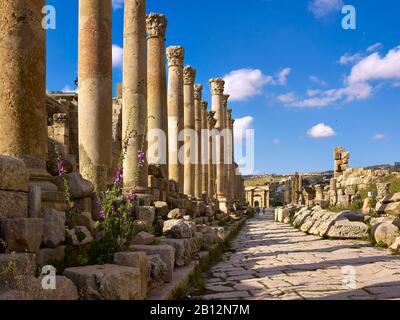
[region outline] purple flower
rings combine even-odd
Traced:
[[[137,192],[134,191],[126,197],[127,201],[130,202],[134,202],[132,201],[136,200],[136,198]]]
[[[82,231],[81,227],[77,226],[74,227],[75,232],[79,233],[80,232]]]
[[[146,158],[146,154],[142,151],[139,151],[138,154],[139,165],[141,168],[144,164]]]
[[[62,160],[58,160],[57,165],[57,170],[59,175],[63,175],[65,171],[64,164],[63,166],[63,162]]]
[[[98,213],[98,217],[101,219],[104,219],[105,218],[105,214],[104,210],[102,210]]]
[[[118,184],[117,185],[122,183],[123,171],[123,169],[121,168],[117,168],[116,170],[116,174],[114,178],[113,179],[114,184]]]

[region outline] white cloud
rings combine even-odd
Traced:
[[[296,101],[297,99],[294,92],[290,92],[285,94],[284,94],[277,97],[277,100],[285,104],[290,104]]]
[[[124,0],[112,0],[112,3],[113,9],[116,9],[114,10],[122,8],[124,3]]]
[[[356,63],[362,60],[363,56],[361,53],[351,54],[347,53],[342,56],[341,57],[338,62],[339,64],[344,65]]]
[[[314,75],[310,75],[309,78],[311,81],[322,86],[326,86],[327,84],[327,82],[318,78],[318,77]]]
[[[333,13],[340,11],[343,6],[344,5],[342,0],[312,0],[309,4],[309,10],[313,13],[316,18],[323,18],[332,14]]]
[[[114,68],[117,67],[122,67],[123,61],[123,48],[122,48],[117,45],[113,44],[112,47],[112,64]]]
[[[389,51],[385,57],[381,57],[379,53],[374,53],[368,56],[359,62],[352,68],[351,73],[347,80],[350,84],[352,83],[365,82],[373,80],[381,80],[400,79],[400,46],[399,46]]]
[[[386,140],[384,139],[386,139],[386,135],[384,134],[377,134],[375,135],[374,135],[372,139],[376,141]]]
[[[307,135],[312,138],[324,138],[331,137],[336,135],[336,132],[329,126],[323,123],[321,123],[317,125],[308,130]]]
[[[230,96],[230,101],[245,101],[252,97],[262,94],[262,90],[265,85],[271,85],[282,86],[286,85],[288,76],[291,72],[291,68],[284,68],[274,77],[270,75],[266,75],[259,69],[244,68],[232,71],[228,74],[224,76],[225,84],[225,90]]]
[[[72,93],[70,92],[78,93],[78,90],[76,88],[72,88],[68,85],[66,85],[61,91],[61,92],[66,93]]]
[[[277,81],[275,81],[275,84],[283,86],[287,84],[287,78],[290,74],[291,72],[291,68],[285,68],[279,72]]]
[[[320,92],[321,94],[321,90],[315,89],[308,89],[307,91],[307,95],[310,97],[314,97],[317,96]]]
[[[375,44],[374,44],[368,47],[366,51],[369,52],[375,52],[379,50],[383,47],[382,43],[377,43]]]
[[[231,72],[224,77],[225,83],[225,91],[230,94],[230,100],[235,101],[241,101],[246,100],[254,96],[261,94],[263,87],[267,84],[272,82],[272,77],[264,75],[261,70],[257,69],[239,69]]]

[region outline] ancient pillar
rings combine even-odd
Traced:
[[[208,140],[208,193],[210,198],[214,198],[216,190],[215,189],[216,184],[215,181],[215,164],[214,159],[216,152],[216,146],[215,139],[213,136],[213,132],[215,129],[216,121],[214,117],[215,113],[215,112],[211,111],[207,113],[207,118]]]
[[[216,163],[217,171],[216,175],[217,193],[217,197],[219,201],[220,209],[224,212],[229,212],[227,207],[224,181],[226,168],[224,161],[224,142],[221,136],[217,141],[217,159]],[[225,123],[224,118],[223,101],[224,85],[225,83],[223,79],[218,78],[212,79],[210,81],[212,93],[212,109],[215,113],[216,125],[216,129],[220,132],[224,129]]]
[[[25,1],[2,1],[0,8],[0,19],[1,23],[0,38],[0,57],[2,66],[0,74],[0,154],[11,156],[24,160],[31,176],[47,175],[45,162],[47,158],[48,148],[46,98],[46,32],[42,26],[42,9],[45,4],[45,0]]]
[[[183,165],[181,161],[179,161],[179,151],[184,143],[178,139],[179,133],[181,133],[184,128],[183,85],[183,72],[184,52],[184,48],[180,46],[172,46],[167,48],[167,55],[169,64],[168,81],[168,126],[169,148],[169,156],[168,160],[169,170],[169,179],[176,181],[179,185],[179,193],[183,192],[184,179],[183,170]]]
[[[224,183],[224,192],[227,199],[227,204],[229,208],[231,205],[231,198],[229,182],[230,168],[229,166],[230,162],[231,149],[229,133],[228,118],[228,102],[230,95],[224,94],[222,97],[222,104],[223,116],[222,114],[223,122],[223,130],[226,130],[222,140],[224,153],[224,173],[223,177]]]
[[[147,150],[146,132],[147,114],[147,73],[146,54],[147,50],[146,35],[146,0],[125,0],[124,7],[124,51],[123,74],[123,128],[122,128],[124,148],[126,153],[124,161],[124,187],[129,188],[133,188],[138,191],[143,191],[147,190],[148,184],[148,171],[147,160],[144,156]]]
[[[93,183],[96,191],[103,191],[107,188],[108,172],[112,164],[112,42],[111,38],[112,12],[111,0],[88,0],[79,2],[79,26],[78,71],[79,89],[78,127],[79,137],[79,163],[81,175]]]
[[[208,164],[209,158],[208,156],[209,152],[208,147],[209,149],[209,141],[208,128],[207,113],[208,101],[202,101],[201,106],[201,150],[200,154],[201,164],[202,177],[201,186],[201,192],[203,196],[208,197]]]
[[[168,117],[167,106],[166,69],[165,35],[167,24],[167,18],[162,14],[152,13],[147,16],[148,50],[148,75],[147,83],[148,87],[147,91],[148,95],[148,147],[149,163],[153,164],[160,165],[164,173],[166,178],[168,178],[168,167],[167,163],[168,153]]]
[[[228,139],[225,144],[226,150],[226,173],[226,192],[229,202],[233,203],[234,199],[234,166],[233,157],[234,159],[233,150],[233,125],[234,121],[232,118],[232,109],[226,109],[226,118],[225,116],[227,134],[226,138]]]
[[[195,166],[194,185],[194,189],[195,187],[194,194],[197,200],[202,198],[202,178],[201,155],[201,140],[202,118],[202,109],[201,105],[202,101],[202,94],[203,86],[200,84],[196,84],[194,87],[194,107],[195,125],[195,129],[197,141],[195,156],[195,161],[194,168]]]
[[[192,198],[196,195],[194,194],[195,188],[194,181],[195,167],[194,165],[195,161],[195,156],[197,152],[195,149],[196,148],[195,129],[194,95],[194,85],[196,73],[195,69],[189,66],[184,68],[184,143],[185,147],[184,152],[184,193]]]

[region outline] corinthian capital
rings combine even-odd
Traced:
[[[208,102],[206,101],[202,101],[201,104],[202,109],[205,111],[207,111],[208,106]]]
[[[185,66],[187,67],[184,67],[183,75],[184,81],[184,85],[194,85],[196,74],[196,69],[190,66]]]
[[[212,78],[214,79],[210,79],[209,81],[211,85],[212,96],[213,95],[223,95],[224,91],[224,88],[225,82],[223,79],[219,78]]]
[[[214,117],[215,116],[215,112],[213,111],[211,111],[207,113],[207,119],[209,127],[209,129],[211,129],[215,127],[217,121],[216,120]]]
[[[181,46],[171,46],[166,49],[166,50],[169,66],[179,66],[183,67],[184,59],[184,48]]]
[[[156,13],[151,13],[147,15],[146,23],[146,27],[148,35],[149,38],[154,37],[160,37],[165,38],[166,29],[167,25],[167,20],[165,15]]]
[[[194,97],[195,99],[200,100],[202,99],[202,94],[203,86],[200,84],[195,84],[194,89]]]
[[[222,102],[224,107],[226,108],[228,104],[228,102],[230,95],[223,95],[222,98]]]
[[[232,118],[232,109],[227,109],[226,111],[228,120],[231,120]]]

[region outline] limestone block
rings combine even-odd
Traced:
[[[185,211],[186,210],[177,208],[172,210],[167,214],[168,219],[182,219],[185,215]]]
[[[148,283],[148,287],[149,291],[160,286],[164,283],[164,279],[167,273],[167,264],[162,260],[158,254],[154,254],[156,255],[150,255],[149,258],[149,270],[150,278]]]
[[[134,245],[149,245],[153,244],[155,240],[155,236],[149,233],[143,231],[141,232],[140,232],[133,238],[132,243]]]
[[[82,212],[78,215],[75,215],[71,217],[72,222],[74,225],[83,226],[87,228],[93,236],[94,232],[94,227],[95,223],[92,218],[92,214],[89,212]]]
[[[164,218],[168,215],[169,211],[168,203],[166,202],[160,201],[156,201],[154,204],[156,212],[155,211],[156,216],[158,216]]]
[[[197,251],[200,251],[202,249],[204,240],[204,234],[200,232],[196,232],[194,235],[196,245],[197,249]]]
[[[32,253],[38,252],[41,244],[43,231],[43,219],[37,218],[17,218],[15,219],[6,219],[1,222],[1,236],[6,243],[9,250],[19,252],[24,252],[26,251]]]
[[[394,202],[387,204],[384,210],[384,213],[387,215],[396,216],[394,217],[399,217],[400,215],[400,202]]]
[[[29,186],[28,197],[28,217],[31,218],[41,218],[42,216],[42,196],[41,187],[38,185],[31,185]]]
[[[118,265],[136,268],[140,269],[141,289],[141,294],[140,298],[143,299],[147,296],[148,288],[148,281],[150,276],[149,271],[149,259],[146,253],[142,252],[121,252],[114,254],[114,263]]]
[[[22,160],[8,156],[0,155],[0,190],[17,191],[28,191],[28,175],[25,164]]]
[[[93,184],[89,181],[84,179],[79,172],[75,172],[66,174],[61,177],[60,176],[55,179],[54,182],[61,191],[64,191],[64,177],[67,182],[70,189],[71,197],[73,198],[77,198],[90,197],[94,190]]]
[[[64,261],[65,255],[65,246],[60,246],[56,248],[45,248],[38,250],[40,251],[36,253],[36,264],[40,267],[42,267],[46,265],[52,265],[56,263],[61,263]]]
[[[394,254],[399,254],[400,252],[400,237],[397,237],[396,239],[390,247],[390,248]]]
[[[72,229],[67,229],[66,232],[66,238],[67,242],[73,245],[73,246],[84,245],[91,243],[93,241],[93,237],[89,230],[84,226],[76,226]]]
[[[395,202],[400,202],[400,193],[393,193],[395,194],[385,196],[381,201],[381,203],[386,204],[392,203]]]
[[[11,268],[17,273],[21,275],[32,276],[35,274],[36,270],[35,255],[28,253],[13,253],[9,254],[0,254],[0,274],[2,274],[5,270],[9,270]],[[1,278],[0,281],[1,284]]]
[[[24,218],[28,217],[28,193],[20,191],[14,191],[0,190],[0,219],[11,218]]]
[[[339,239],[362,239],[368,237],[368,226],[361,222],[352,222],[346,219],[342,220],[336,222],[329,230],[327,235],[332,238]]]
[[[394,224],[390,221],[386,221],[378,225],[375,229],[373,235],[374,239],[376,243],[383,243],[389,247],[394,243],[399,234],[400,229]]]
[[[144,252],[148,255],[159,255],[167,267],[167,272],[164,277],[164,281],[171,282],[175,263],[175,248],[171,246],[167,245],[153,245],[149,246],[141,245],[133,245],[130,247],[130,251],[135,252],[137,251]]]
[[[66,213],[51,209],[46,208],[43,212],[43,229],[42,242],[45,247],[50,248],[54,248],[64,243],[65,241],[65,223],[66,219],[65,214]]]
[[[197,249],[196,239],[195,238],[191,238],[189,239],[165,239],[161,240],[161,244],[165,245],[169,245],[175,248],[175,264],[177,267],[181,267],[186,265],[190,263],[195,254],[198,252]]]
[[[163,233],[166,236],[170,238],[180,239],[191,238],[193,235],[193,230],[190,224],[190,222],[182,220],[172,219],[164,222]]]
[[[156,210],[155,207],[151,206],[140,206],[135,208],[135,213],[136,219],[141,221],[145,223],[146,225],[151,227],[153,224],[155,220],[155,214]]]
[[[80,296],[84,300],[139,300],[142,294],[141,287],[140,270],[137,268],[107,264],[102,266],[98,265],[69,268],[64,271],[64,275],[73,281],[73,283],[77,286]]]

